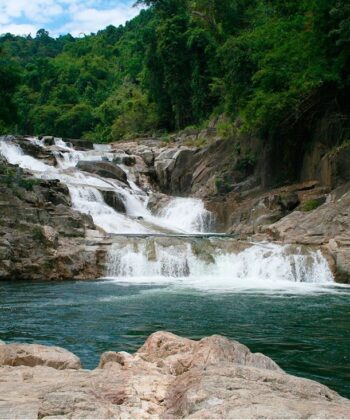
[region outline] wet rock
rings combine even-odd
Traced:
[[[57,164],[56,159],[51,153],[43,148],[39,145],[31,141],[29,137],[13,136],[7,136],[7,140],[18,145],[22,149],[24,153],[29,155],[37,159],[40,159],[53,166]]]
[[[2,397],[0,403],[0,418],[44,418],[48,417],[83,418],[253,418],[348,418],[350,402],[319,383],[285,374],[270,358],[263,355],[251,353],[247,347],[221,336],[214,336],[195,341],[164,332],[157,332],[149,337],[141,348],[133,355],[123,352],[106,352],[102,354],[99,367],[93,371],[67,369],[62,371],[45,366],[0,366],[0,392]]]
[[[81,139],[77,139],[63,138],[62,140],[67,143],[73,146],[75,150],[82,150],[80,151],[88,150],[92,150],[94,149],[93,142],[92,142],[88,140]]]
[[[43,136],[41,139],[44,145],[45,144],[47,146],[51,146],[55,144],[55,138],[52,136]]]
[[[96,174],[102,177],[104,177],[118,180],[125,183],[127,182],[127,176],[123,169],[116,165],[110,162],[98,161],[79,161],[76,167],[81,170],[87,172]]]
[[[194,170],[199,157],[196,154],[199,149],[187,148],[184,147],[180,149],[167,149],[162,152],[156,157],[154,165],[161,191],[173,193],[172,194],[189,192],[191,189]]]
[[[118,164],[123,164],[127,166],[131,166],[135,165],[136,161],[136,157],[135,156],[131,156],[127,154],[123,154],[123,155],[116,156],[113,160],[113,163]]]
[[[168,204],[171,199],[168,195],[160,193],[153,193],[150,197],[147,203],[147,206],[149,210],[156,214],[157,213]]]
[[[37,366],[45,366],[52,367],[56,369],[80,369],[81,367],[80,359],[72,353],[60,347],[50,347],[37,344],[8,344],[0,346],[0,366],[28,366],[32,367]]]
[[[122,196],[115,191],[101,191],[101,192],[106,203],[107,204],[118,212],[125,214],[126,212],[126,208]]]

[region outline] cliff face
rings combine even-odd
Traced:
[[[40,180],[14,166],[10,165],[0,158],[0,206],[1,210],[0,225],[0,280],[58,280],[84,278],[95,278],[101,275],[103,257],[103,253],[99,254],[97,245],[91,245],[93,237],[98,234],[91,219],[87,216],[79,213],[71,208],[69,193],[67,187],[56,180]]]

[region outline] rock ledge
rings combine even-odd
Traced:
[[[68,351],[54,347],[31,345],[0,345],[0,418],[170,418],[350,418],[350,402],[325,386],[313,381],[288,375],[271,359],[259,353],[251,353],[247,347],[239,343],[217,335],[195,341],[166,332],[158,332],[151,335],[134,355],[124,352],[107,352],[102,354],[99,367],[91,371],[79,369],[79,359]],[[40,356],[31,358],[29,363],[23,361],[22,352]],[[8,353],[12,354],[11,363],[7,357]]]

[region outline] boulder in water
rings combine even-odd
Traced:
[[[118,166],[110,162],[100,161],[79,161],[76,167],[81,170],[86,172],[93,173],[106,178],[116,179],[122,182],[127,183],[127,174]]]
[[[120,194],[119,194],[115,191],[101,191],[101,192],[106,203],[108,205],[116,210],[117,212],[125,214],[126,213],[126,209],[125,204]]]
[[[47,146],[51,146],[55,144],[55,140],[53,136],[43,136],[41,139],[42,142]]]

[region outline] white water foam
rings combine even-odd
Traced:
[[[190,198],[184,198],[176,197],[169,201],[169,203],[160,211],[159,216],[161,220],[169,226],[173,227],[173,229],[189,233],[205,232],[209,232],[213,225],[214,219],[212,213],[205,209],[204,204],[200,199]]]
[[[165,284],[171,284],[175,283],[204,290],[221,290],[265,288],[277,289],[289,285],[302,285],[306,283],[316,285],[328,285],[333,283],[333,277],[326,260],[319,251],[307,251],[301,247],[285,245],[269,244],[256,244],[237,254],[225,252],[222,250],[218,250],[212,254],[212,261],[208,261],[193,253],[189,244],[184,251],[183,247],[169,246],[165,247],[156,243],[153,248],[141,243],[137,245],[129,244],[123,246],[116,244],[111,247],[109,258],[109,278],[118,283]]]

